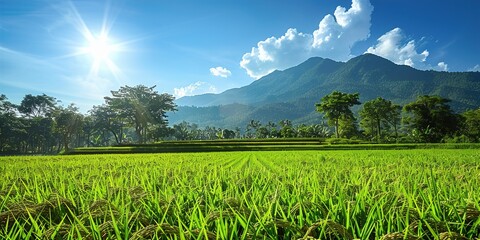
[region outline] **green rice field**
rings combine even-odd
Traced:
[[[480,149],[414,149],[409,150],[262,151],[183,153],[74,155],[0,157],[0,239],[476,239],[480,237]]]

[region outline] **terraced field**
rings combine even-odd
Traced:
[[[414,150],[296,151],[181,153],[59,156],[39,157],[0,157],[0,239],[202,239],[438,239],[476,239],[480,234],[480,149],[418,149]]]

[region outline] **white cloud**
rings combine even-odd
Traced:
[[[406,43],[403,41],[405,37],[400,28],[394,28],[394,29],[386,33],[379,38],[377,44],[367,49],[366,53],[371,53],[385,58],[397,64],[407,65],[413,67],[417,67],[424,66],[426,59],[429,55],[429,52],[426,50],[420,53],[417,52],[414,39]]]
[[[253,47],[251,52],[244,54],[240,63],[241,67],[245,69],[249,76],[257,79],[277,69],[282,70],[300,63],[313,56],[318,56],[343,61],[349,59],[352,46],[357,42],[364,40],[369,37],[371,24],[370,21],[373,7],[368,0],[352,0],[352,5],[348,10],[338,5],[333,15],[327,15],[320,21],[318,29],[311,34],[298,32],[295,28],[291,28],[282,36],[278,38],[271,37],[263,41],[258,42],[257,47]]]
[[[435,70],[442,71],[448,71],[448,64],[447,64],[444,62],[440,62],[437,64],[437,68],[436,66]]]
[[[205,82],[198,81],[196,82],[191,84],[187,86],[178,88],[174,88],[174,95],[176,98],[180,98],[185,96],[189,96],[207,93],[216,93],[218,89],[214,86]]]
[[[477,72],[480,72],[480,64],[475,65],[473,68],[472,68],[467,71]]]
[[[427,59],[429,55],[429,50],[423,50],[420,54],[419,52],[415,40],[405,41],[405,36],[400,28],[395,28],[381,36],[378,40],[377,44],[367,49],[366,53],[371,53],[385,58],[397,64],[405,65],[417,68],[418,69],[431,69],[439,71],[448,71],[448,64],[444,62],[439,62],[435,67],[427,63]]]
[[[223,67],[219,67],[221,66],[214,68],[210,68],[210,72],[213,76],[217,76],[221,77],[226,78],[231,75],[231,71]]]

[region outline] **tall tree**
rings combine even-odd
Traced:
[[[104,144],[104,136],[110,134],[106,134],[105,131],[110,133],[114,138],[117,145],[123,142],[123,130],[125,123],[125,119],[119,115],[116,110],[105,104],[98,106],[94,106],[89,112],[93,123],[93,127],[96,131],[100,133],[102,139],[99,143]]]
[[[378,98],[365,102],[362,108],[359,113],[361,118],[361,122],[360,123],[365,130],[367,134],[370,134],[372,136],[376,136],[377,141],[381,140],[382,138],[383,129],[392,126],[396,132],[398,120],[400,116],[399,107],[388,100],[378,97]]]
[[[53,113],[56,108],[56,98],[52,97],[45,94],[34,96],[28,93],[23,99],[18,109],[22,113],[29,117],[47,117]]]
[[[33,153],[45,153],[51,151],[54,146],[56,141],[54,136],[53,129],[54,122],[53,117],[57,108],[57,100],[53,97],[43,94],[34,96],[30,94],[26,94],[18,107],[18,111],[24,115],[24,124],[28,133],[25,140],[25,151]]]
[[[417,97],[417,100],[404,106],[404,110],[407,114],[403,120],[414,134],[418,141],[427,142],[439,142],[444,136],[452,136],[459,128],[459,117],[451,110],[449,105],[447,104],[450,100],[437,96],[431,96],[426,95]]]
[[[21,119],[16,116],[16,110],[17,106],[8,101],[8,98],[4,95],[0,93],[0,152],[10,152],[17,151],[18,146],[20,145],[18,139],[20,137],[26,135],[25,127]]]
[[[62,140],[62,144],[65,151],[67,151],[70,149],[70,145],[76,136],[77,138],[79,133],[83,130],[83,115],[77,111],[79,109],[72,104],[65,108],[59,108],[55,118],[56,124],[56,130],[60,135]]]
[[[340,121],[342,118],[346,121],[355,119],[352,112],[350,108],[355,105],[361,104],[359,101],[359,94],[357,93],[351,94],[335,91],[323,97],[320,103],[315,104],[317,112],[323,112],[328,120],[328,124],[335,127],[336,138],[340,137],[339,130]]]
[[[174,102],[174,97],[168,93],[160,94],[153,89],[157,86],[147,87],[143,85],[138,85],[133,87],[127,86],[123,86],[117,91],[111,91],[113,97],[105,97],[106,104],[117,112],[128,121],[135,130],[138,138],[138,142],[143,143],[145,142],[149,125],[167,125],[166,111],[176,111],[176,105]]]

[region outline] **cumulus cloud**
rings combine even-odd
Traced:
[[[405,36],[400,28],[394,28],[394,29],[386,33],[379,38],[377,44],[367,49],[366,53],[371,53],[388,59],[393,62],[398,64],[407,65],[413,67],[421,67],[425,65],[426,58],[429,56],[429,52],[426,50],[420,53],[417,52],[415,42],[414,40],[404,43]],[[446,66],[445,62],[442,64]]]
[[[366,53],[371,53],[385,58],[397,64],[406,65],[420,69],[431,69],[439,71],[449,71],[448,64],[444,62],[439,62],[433,66],[426,61],[429,55],[429,51],[425,49],[420,53],[416,44],[415,40],[405,41],[406,38],[403,32],[400,28],[395,28],[381,36],[377,41],[377,44],[367,49]]]
[[[231,75],[231,71],[223,67],[219,67],[221,66],[214,68],[210,68],[210,72],[213,76],[217,76],[221,77],[226,78]]]
[[[257,47],[253,47],[250,52],[244,54],[240,63],[241,67],[245,69],[248,75],[256,79],[272,72],[277,69],[282,70],[300,63],[313,56],[318,56],[343,61],[350,58],[351,48],[356,42],[364,40],[370,36],[370,23],[373,7],[368,0],[352,0],[351,6],[348,10],[340,6],[337,7],[333,15],[328,14],[320,21],[318,29],[312,33],[314,34],[298,32],[295,28],[291,28],[282,36],[278,38],[274,37],[267,38],[266,40],[258,42]]]
[[[180,98],[185,96],[189,96],[207,93],[216,93],[218,89],[214,86],[205,82],[198,81],[196,82],[191,84],[187,86],[178,88],[174,88],[174,95],[176,98]]]

